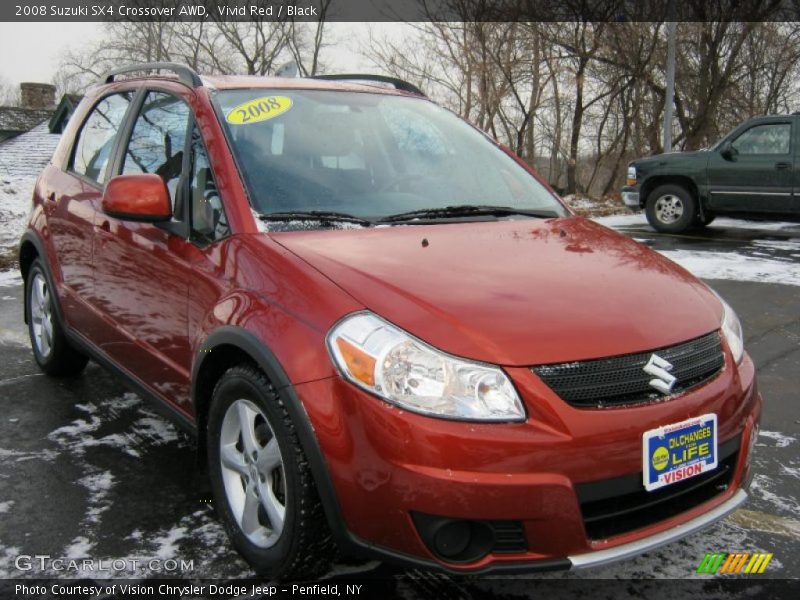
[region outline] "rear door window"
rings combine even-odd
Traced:
[[[110,159],[115,139],[133,97],[133,92],[124,92],[105,97],[93,108],[81,129],[74,151],[71,168],[75,172],[93,181],[100,183],[104,182],[107,177],[107,169]]]

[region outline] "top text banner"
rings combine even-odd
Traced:
[[[1,0],[0,5],[0,21],[12,22],[127,21],[274,21],[419,22],[430,21],[503,22],[592,21],[596,22],[695,21],[800,21],[800,4],[792,0],[93,0],[44,0],[37,2],[26,0]]]

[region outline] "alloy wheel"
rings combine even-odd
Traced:
[[[284,463],[277,439],[262,410],[250,400],[240,399],[231,403],[224,416],[221,430],[219,450],[222,476],[226,497],[236,522],[248,539],[255,545],[262,548],[269,548],[277,542],[283,530],[286,512],[286,491]]]
[[[671,224],[676,222],[683,216],[684,210],[683,202],[677,195],[667,194],[657,198],[655,205],[655,213],[657,220],[665,224]]]
[[[49,286],[41,273],[36,272],[30,285],[29,300],[29,313],[31,320],[33,341],[39,354],[42,358],[47,359],[52,351],[53,339],[53,324],[51,302]]]

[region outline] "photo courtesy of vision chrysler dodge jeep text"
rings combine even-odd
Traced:
[[[195,436],[214,492],[214,505],[234,545],[260,575],[309,579],[326,571],[336,548],[456,572],[521,571],[591,567],[636,555],[706,527],[744,503],[762,403],[737,317],[726,303],[690,273],[642,245],[573,213],[523,161],[479,130],[432,102],[413,85],[388,77],[357,75],[308,78],[201,76],[185,66],[161,63],[118,68],[85,95],[35,187],[31,216],[18,253],[25,284],[25,316],[36,361],[51,376],[79,376],[90,357],[118,375]]]

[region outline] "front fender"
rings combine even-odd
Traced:
[[[266,300],[257,293],[239,290],[228,294],[221,298],[205,316],[192,342],[194,353],[193,372],[200,368],[214,348],[227,343],[222,340],[227,340],[252,356],[257,348],[267,349],[284,371],[288,383],[297,384],[333,376],[335,370],[329,358],[325,342],[325,334],[279,306]],[[236,336],[231,337],[235,330]]]

